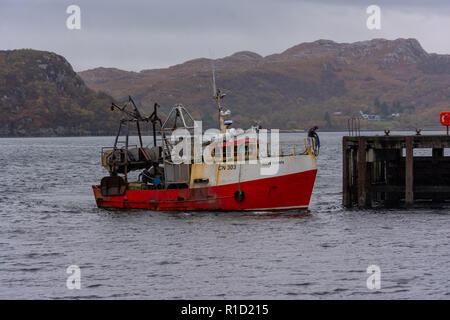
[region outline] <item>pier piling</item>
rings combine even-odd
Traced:
[[[405,203],[408,207],[413,205],[414,200],[413,185],[414,180],[413,173],[414,175],[413,164],[414,164],[413,159],[413,138],[413,136],[406,137],[406,152],[405,161],[406,159],[405,168]]]

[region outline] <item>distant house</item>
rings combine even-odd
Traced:
[[[382,118],[378,115],[372,114],[366,114],[362,111],[360,111],[360,116],[361,114],[362,119],[370,121],[380,121],[381,119]]]

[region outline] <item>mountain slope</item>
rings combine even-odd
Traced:
[[[62,57],[53,53],[33,50],[14,50],[10,51],[0,51],[0,136],[36,136],[101,134],[112,133],[112,128],[116,126],[112,112],[108,112],[112,98],[104,93],[97,93],[87,87],[84,82],[73,70],[69,63]]]
[[[338,43],[328,40],[321,40],[297,45],[281,53],[263,57],[255,53],[244,51],[214,61],[218,86],[228,93],[225,101],[232,111],[232,117],[237,127],[245,127],[255,119],[265,126],[283,128],[304,128],[314,124],[331,129],[344,128],[348,117],[358,115],[360,110],[365,112],[379,114],[387,120],[364,124],[369,127],[415,128],[438,124],[438,112],[450,104],[450,55],[428,54],[416,39],[399,39],[395,40],[376,39],[352,43]],[[78,73],[91,88],[109,93],[116,99],[123,100],[131,93],[148,111],[155,100],[167,108],[176,103],[182,103],[189,107],[195,117],[204,119],[208,125],[214,126],[215,110],[212,97],[211,78],[212,60],[201,58],[163,69],[145,70],[138,72],[129,72],[121,70],[99,68]],[[390,116],[394,113],[401,113],[400,117],[393,120]]]

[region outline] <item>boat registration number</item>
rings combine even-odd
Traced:
[[[218,169],[219,171],[226,170],[234,170],[236,169],[236,165],[219,165]]]

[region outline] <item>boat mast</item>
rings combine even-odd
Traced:
[[[217,101],[218,112],[218,116],[219,128],[221,133],[225,133],[226,132],[224,122],[224,118],[222,112],[221,99],[226,95],[221,93],[220,89],[216,89],[216,92],[214,97]]]
[[[214,60],[211,61],[212,67],[213,97],[213,98],[217,100],[218,114],[218,121],[219,129],[221,133],[225,133],[226,132],[224,123],[224,119],[222,113],[222,107],[220,101],[226,95],[221,93],[220,89],[217,89],[216,84],[215,73],[215,69]]]

